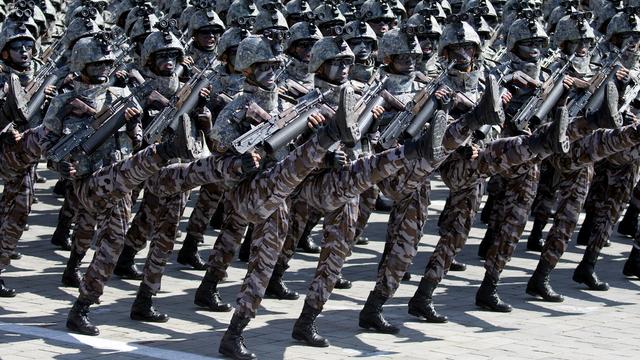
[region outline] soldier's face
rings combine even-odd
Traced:
[[[398,55],[393,55],[391,65],[394,71],[399,74],[408,75],[416,70],[416,65],[420,59],[420,55],[414,54],[400,54]]]
[[[262,63],[257,63],[252,66],[253,70],[253,76],[256,83],[261,87],[267,89],[274,89],[276,84],[277,76],[278,72],[282,69],[283,65],[282,62],[260,62]]]
[[[323,77],[329,82],[337,85],[346,83],[348,80],[349,71],[354,61],[350,58],[338,58],[325,61],[323,65]]]
[[[311,49],[317,40],[313,39],[305,39],[303,40],[296,41],[292,49],[293,56],[300,61],[307,62],[310,60],[311,53]]]
[[[176,50],[170,50],[166,51],[160,51],[154,54],[154,65],[155,71],[158,75],[165,76],[170,76],[174,72],[177,65],[178,58],[180,57],[180,52]]]
[[[376,18],[378,19],[373,19],[368,22],[376,34],[377,36],[381,36],[388,31],[394,28],[397,23],[395,19],[381,18]]]
[[[347,42],[350,47],[355,55],[356,61],[361,62],[367,61],[371,57],[373,50],[373,42],[371,39],[357,38],[349,39]]]
[[[583,57],[587,56],[587,55],[594,44],[594,39],[582,39],[574,41],[569,41],[565,42],[565,50],[568,55],[574,54],[578,57]]]
[[[8,44],[8,48],[9,60],[15,65],[20,68],[26,68],[30,67],[33,54],[33,50],[35,45],[33,41],[29,39],[19,39],[13,41]]]
[[[104,83],[108,81],[111,70],[111,66],[113,65],[113,61],[104,61],[100,62],[90,63],[85,66],[84,72],[90,83],[98,84]]]
[[[542,53],[544,47],[546,43],[543,39],[528,39],[519,42],[516,46],[517,55],[524,61],[533,62],[537,61],[540,57]]]
[[[210,51],[215,50],[218,40],[220,32],[214,27],[209,26],[199,29],[196,33],[194,39],[198,48]]]
[[[435,36],[424,36],[419,39],[421,48],[423,53],[423,58],[428,58],[432,56],[435,52],[438,46],[439,41],[439,37]]]
[[[463,43],[461,44],[454,44],[447,47],[447,51],[449,60],[455,62],[455,67],[460,70],[467,70],[472,64],[472,62],[475,57],[477,49],[475,44],[471,43]]]

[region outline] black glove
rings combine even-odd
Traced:
[[[324,160],[326,168],[339,168],[346,164],[347,162],[347,157],[346,153],[340,150],[337,150],[332,152],[328,152],[325,156]]]
[[[249,174],[258,171],[259,167],[259,163],[257,165],[252,154],[250,153],[245,153],[240,156],[241,162],[241,170],[243,174]]]
[[[61,176],[65,178],[70,178],[74,176],[76,171],[75,164],[74,162],[62,161],[58,164],[58,170]]]

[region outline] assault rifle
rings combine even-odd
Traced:
[[[589,112],[597,110],[601,105],[605,98],[606,84],[610,81],[614,80],[617,72],[622,66],[619,62],[622,55],[627,49],[629,47],[625,47],[613,55],[608,56],[603,63],[601,68],[597,75],[592,79],[590,87],[578,95],[569,106],[568,111],[569,118],[572,118],[576,116],[584,109]]]
[[[26,95],[29,100],[29,104],[25,116],[27,122],[31,124],[33,122],[36,115],[41,108],[46,98],[45,93],[45,89],[52,85],[56,85],[60,79],[60,74],[58,73],[59,63],[64,52],[64,47],[62,39],[58,39],[55,43],[51,44],[44,53],[42,58],[45,64],[28,84],[25,88]]]
[[[630,109],[631,106],[637,107],[638,105],[636,100],[640,91],[640,82],[635,82],[633,86],[627,87],[624,95],[622,99],[622,104],[619,109],[619,113],[621,114]]]
[[[378,141],[379,145],[386,149],[392,147],[398,138],[411,138],[417,135],[427,122],[432,118],[439,106],[438,101],[433,95],[444,78],[446,77],[449,70],[455,64],[452,63],[442,71],[439,76],[435,79],[426,87],[415,95],[413,99],[407,103],[402,111],[399,111],[382,133]]]
[[[517,129],[521,130],[527,127],[530,122],[534,122],[539,125],[542,121],[555,105],[564,92],[564,86],[562,80],[566,71],[568,70],[575,55],[572,55],[563,66],[555,70],[542,86],[538,87],[534,93],[513,117],[510,121]]]
[[[195,108],[198,103],[200,90],[208,86],[211,81],[209,77],[213,75],[206,72],[202,71],[185,83],[178,91],[168,102],[166,107],[158,114],[144,131],[143,138],[148,144],[152,144],[160,140],[165,131],[170,132],[175,132],[178,124],[177,120],[181,116],[190,112]],[[215,59],[213,59],[207,67],[208,69]]]
[[[88,155],[92,153],[123,126],[125,125],[125,120],[124,113],[127,108],[132,107],[140,107],[135,97],[136,90],[139,90],[139,87],[132,89],[132,93],[128,96],[119,98],[108,108],[94,115],[94,120],[87,124],[78,130],[65,136],[53,147],[47,153],[47,159],[55,162],[59,162],[70,158],[74,155],[79,153]]]
[[[314,89],[300,102],[294,106],[272,117],[255,103],[251,103],[246,111],[246,117],[258,124],[256,126],[233,141],[231,146],[239,153],[245,153],[259,145],[263,145],[267,152],[272,153],[300,135],[307,129],[307,118],[313,113],[319,111],[318,108],[330,92],[322,92],[318,89]]]

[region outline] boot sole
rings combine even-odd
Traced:
[[[399,329],[395,329],[387,330],[377,328],[375,325],[360,320],[359,323],[359,327],[364,328],[362,329],[370,330],[374,331],[378,333],[389,334],[395,334],[399,333]]]
[[[541,299],[547,302],[558,303],[564,302],[564,298],[556,299],[546,297],[534,290],[527,288],[526,293],[527,294],[537,299]]]
[[[339,131],[342,142],[346,144],[355,144],[360,139],[360,135],[358,124],[358,117],[356,113],[357,107],[357,98],[352,87],[348,86],[342,88],[340,94],[340,99],[336,115],[337,127]]]
[[[329,347],[330,345],[331,344],[327,342],[326,344],[314,344],[308,341],[302,336],[295,334],[297,333],[292,333],[292,338],[298,341],[304,342],[306,344],[312,347],[319,347],[317,348],[324,347]]]
[[[583,284],[588,287],[589,290],[596,291],[608,291],[610,287],[609,287],[607,283],[606,287],[593,287],[587,284],[586,280],[583,277],[574,275],[572,278],[573,281],[580,284]]]
[[[221,354],[230,358],[242,360],[252,360],[257,358],[255,355],[251,356],[243,357],[239,357],[234,355],[233,352],[221,349],[220,349],[217,351]]]
[[[168,317],[164,319],[159,319],[157,320],[144,317],[139,315],[134,315],[132,312],[130,315],[131,320],[144,322],[157,323],[164,323],[168,322],[169,318],[170,317]]]
[[[431,146],[430,152],[429,156],[432,161],[439,161],[443,160],[446,156],[446,151],[442,144],[447,128],[447,122],[446,115],[442,112],[438,112],[431,122],[429,139]]]
[[[488,125],[502,125],[506,118],[502,104],[501,99],[500,93],[499,86],[496,79],[494,75],[490,75],[486,83],[487,85],[485,90],[488,94],[484,96],[491,96],[491,99],[497,100],[493,104],[493,111],[499,114],[500,120],[498,124],[488,123]]]
[[[426,322],[431,323],[448,323],[448,319],[446,319],[440,320],[428,317],[421,313],[417,311],[409,309],[408,312],[410,315],[423,319],[425,319]]]
[[[94,333],[92,333],[84,332],[80,330],[74,325],[68,321],[67,320],[66,327],[71,331],[80,334],[90,336],[97,336],[101,333],[98,331],[97,331]]]
[[[495,308],[490,305],[485,304],[476,302],[476,306],[477,306],[484,310],[492,312],[504,313],[508,313],[512,312],[512,309],[511,308],[507,309],[499,309]]]

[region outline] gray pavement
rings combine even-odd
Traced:
[[[504,274],[499,290],[503,299],[515,306],[511,314],[497,314],[478,310],[474,304],[474,297],[484,272],[476,253],[486,227],[477,220],[466,247],[457,259],[470,265],[465,273],[450,273],[435,293],[436,309],[450,317],[448,324],[428,324],[408,315],[406,304],[415,291],[426,262],[437,240],[436,218],[444,204],[447,191],[441,182],[435,181],[429,220],[412,269],[412,281],[403,283],[395,297],[385,307],[385,316],[392,322],[401,326],[401,331],[397,336],[372,333],[358,329],[357,316],[374,282],[377,265],[384,243],[387,214],[375,213],[365,233],[371,241],[370,245],[356,247],[343,272],[346,278],[355,281],[352,290],[335,290],[318,322],[319,331],[333,344],[326,349],[302,346],[290,338],[291,328],[303,305],[303,297],[316,265],[317,255],[297,254],[285,278],[288,285],[303,295],[297,302],[265,299],[256,319],[250,323],[245,334],[246,345],[262,359],[334,359],[367,357],[401,359],[589,359],[637,358],[640,341],[640,281],[625,278],[620,272],[631,247],[631,240],[614,234],[611,247],[607,248],[598,264],[598,274],[611,284],[609,292],[590,292],[571,280],[573,270],[581,258],[584,247],[577,247],[572,243],[552,277],[554,288],[566,296],[565,303],[552,304],[534,300],[524,293],[527,280],[537,262],[537,254],[525,251],[524,244],[520,245]],[[90,337],[67,333],[64,322],[77,290],[62,287],[59,281],[69,253],[53,249],[49,241],[62,200],[50,195],[54,181],[36,185],[40,203],[35,204],[29,222],[31,227],[18,246],[24,257],[16,262],[2,276],[8,284],[20,291],[16,298],[0,300],[0,359],[216,359],[219,341],[230,320],[231,313],[212,313],[198,309],[193,303],[193,297],[203,272],[189,270],[176,263],[173,255],[164,277],[162,291],[155,300],[156,307],[172,316],[165,324],[138,323],[129,319],[129,311],[138,283],[113,277],[107,285],[101,305],[92,307],[91,317],[101,330],[101,336]],[[228,273],[228,281],[220,285],[221,296],[233,303],[245,270],[245,263],[234,261]],[[218,232],[209,229],[200,253],[206,257]],[[137,263],[142,266],[147,249],[137,256]],[[185,213],[182,230],[191,211],[190,206]],[[313,234],[318,242],[321,234],[318,226]],[[82,269],[87,268],[91,253],[85,258]],[[524,233],[525,240],[531,227],[531,222]],[[53,177],[48,171],[40,171],[44,176]],[[196,197],[195,192],[190,203],[191,207]]]

